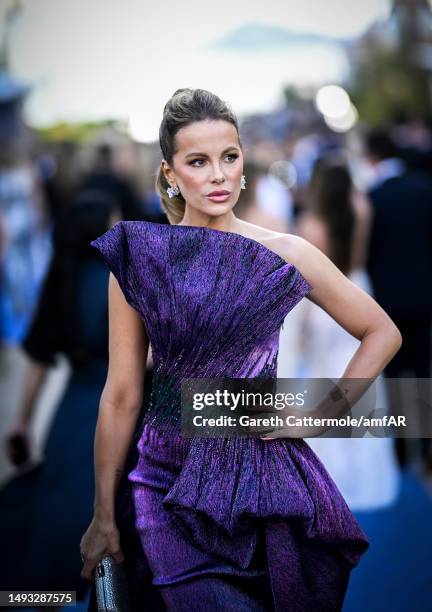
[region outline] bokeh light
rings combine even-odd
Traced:
[[[317,93],[315,99],[315,103],[318,109],[325,117],[332,118],[340,118],[346,115],[349,111],[351,102],[348,94],[343,88],[337,85],[327,85],[320,88]]]
[[[338,117],[324,116],[324,119],[326,123],[333,131],[342,133],[348,131],[354,127],[358,120],[358,114],[357,110],[353,104],[351,103],[346,114]]]

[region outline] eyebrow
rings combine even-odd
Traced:
[[[197,156],[206,156],[207,154],[200,152],[191,152],[186,155],[186,157]],[[234,150],[239,150],[239,147],[235,145],[233,145],[227,148],[221,153],[224,154],[231,150],[236,149]]]

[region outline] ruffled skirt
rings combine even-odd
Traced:
[[[136,526],[156,587],[170,587],[202,577],[226,577],[226,585],[236,581],[242,584],[241,592],[248,596],[246,583],[253,587],[261,583],[258,595],[252,595],[248,610],[299,611],[333,611],[341,609],[350,573],[368,547],[367,539],[321,462],[303,440],[282,439],[267,441],[255,438],[205,438],[189,439],[145,425],[138,444],[139,458],[134,470],[129,474],[135,506]],[[198,612],[206,607],[202,600],[195,606],[190,600],[188,609]],[[178,609],[179,602],[173,602],[172,607]],[[233,601],[233,609],[240,609],[238,605]]]

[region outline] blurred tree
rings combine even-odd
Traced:
[[[103,128],[112,127],[113,123],[111,119],[106,121],[74,123],[61,122],[48,127],[37,129],[38,134],[46,141],[58,142],[69,141],[84,144],[93,141]]]
[[[293,105],[297,106],[301,106],[304,102],[304,96],[301,95],[299,91],[295,85],[286,85],[283,90],[283,95],[286,105],[289,106]]]
[[[352,73],[348,88],[354,103],[359,111],[361,118],[372,124],[384,123],[391,117],[401,112],[428,120],[432,119],[431,87],[432,65],[424,61],[425,51],[432,53],[432,17],[430,5],[426,0],[394,0],[392,14],[387,22],[374,25],[351,51]]]

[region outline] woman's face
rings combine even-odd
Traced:
[[[236,128],[229,122],[222,120],[203,120],[192,124],[179,130],[176,136],[176,149],[171,166],[164,162],[163,168],[167,179],[171,186],[177,186],[186,202],[186,205],[200,212],[213,216],[218,216],[229,212],[234,206],[238,199],[240,192],[240,181],[243,170],[243,157]]]

